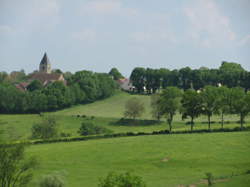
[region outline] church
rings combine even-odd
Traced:
[[[62,81],[65,85],[66,83],[66,82],[63,76],[63,74],[55,73],[52,72],[51,65],[50,61],[46,53],[45,53],[40,63],[39,67],[39,71],[35,73],[34,73],[30,76],[30,80],[39,80],[43,85],[44,86],[48,85],[50,83],[57,81]]]
[[[39,71],[37,71],[28,76],[30,77],[29,78],[27,82],[23,82],[15,85],[19,90],[26,91],[29,84],[34,80],[39,80],[45,88],[48,84],[55,82],[56,81],[60,81],[64,83],[66,86],[66,81],[64,78],[63,74],[59,73],[56,73],[52,72],[51,64],[49,59],[46,53],[45,53],[39,65]]]

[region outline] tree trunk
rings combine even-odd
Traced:
[[[191,117],[191,133],[193,130],[193,125],[194,121],[193,123],[193,117]]]
[[[222,111],[221,116],[221,127],[223,130],[224,126],[224,113]]]
[[[209,114],[208,116],[208,128],[210,131],[211,127],[210,128],[211,125],[211,118],[210,120],[211,116]]]
[[[243,129],[243,122],[244,118],[243,120],[243,114],[240,114],[240,118],[241,130]]]

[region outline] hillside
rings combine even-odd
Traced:
[[[210,172],[217,178],[227,177],[228,178],[215,186],[226,186],[227,183],[237,186],[245,187],[249,181],[249,175],[240,175],[249,170],[250,138],[250,132],[239,132],[237,133],[192,134],[178,135],[165,135],[134,137],[118,138],[99,140],[64,143],[47,144],[30,146],[27,151],[28,156],[34,155],[38,157],[40,161],[40,168],[36,171],[34,180],[32,186],[42,175],[57,171],[65,173],[65,178],[67,182],[67,186],[78,187],[86,186],[91,187],[96,187],[98,183],[99,178],[107,175],[107,173],[112,171],[119,172],[131,171],[140,176],[145,180],[149,187],[156,187],[177,186],[181,184],[195,184],[199,186],[203,184],[202,180],[205,176],[205,172]],[[242,179],[240,180],[236,177],[230,178],[233,173]]]
[[[134,97],[138,98],[145,104],[145,108],[146,110],[142,117],[140,118],[149,119],[151,118],[150,109],[150,96],[140,95],[131,95],[125,92],[118,92],[113,96],[109,98],[103,100],[97,101],[93,103],[75,106],[68,109],[65,109],[54,113],[54,114],[59,115],[78,115],[76,114],[83,115],[101,117],[119,118],[123,117],[124,109],[125,104],[127,100]]]

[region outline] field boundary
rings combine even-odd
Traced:
[[[209,133],[218,133],[237,132],[250,131],[250,127],[246,127],[240,128],[241,127],[236,127],[232,129],[227,128],[213,129],[210,130],[206,129],[193,130],[193,131],[188,130],[180,131],[176,131],[170,132],[169,130],[165,130],[149,132],[141,132],[135,133],[135,132],[115,133],[111,134],[93,135],[86,136],[68,137],[49,139],[45,139],[31,140],[14,142],[14,144],[18,144],[21,143],[34,145],[37,144],[44,144],[49,143],[66,142],[82,141],[91,140],[102,139],[111,138],[126,137],[137,136],[141,136],[160,135],[164,135],[183,134],[190,134]]]

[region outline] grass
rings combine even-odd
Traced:
[[[140,119],[152,120],[150,112],[151,109],[150,104],[150,96],[142,95],[130,95],[124,92],[118,92],[117,94],[107,99],[88,104],[75,106],[67,109],[61,110],[56,112],[46,113],[43,115],[51,115],[55,116],[59,125],[59,131],[62,132],[69,133],[73,136],[78,136],[77,132],[79,128],[82,121],[90,121],[97,125],[103,126],[111,130],[115,133],[124,132],[147,132],[158,131],[163,130],[168,128],[168,127],[165,121],[161,121],[161,123],[157,123],[150,125],[132,125],[128,126],[124,125],[114,125],[123,115],[124,107],[125,103],[129,98],[136,97],[142,100],[145,104],[146,110],[144,114]],[[31,128],[33,124],[41,120],[40,116],[36,114],[18,114],[14,115],[0,115],[0,130],[4,130],[5,138],[12,140],[21,140],[28,139],[31,135]],[[183,130],[190,129],[189,125],[184,125],[186,121],[182,121],[180,113],[174,117],[173,130]],[[224,120],[233,122],[229,124],[225,124],[225,128],[232,128],[240,125],[235,122],[239,120],[239,118],[237,115],[227,115]],[[207,128],[207,124],[203,123],[207,121],[206,116],[201,116],[195,120],[196,124],[194,128],[197,129]],[[219,120],[220,121],[219,116],[213,116],[211,121],[216,121],[217,123],[211,125],[212,128],[220,128]],[[86,115],[88,118],[77,117],[77,115]],[[250,119],[248,116],[246,125],[249,126]],[[91,116],[94,116],[94,119],[91,119]]]
[[[129,137],[110,139],[86,141],[66,143],[60,143],[37,145],[30,146],[27,150],[27,155],[32,156],[36,156],[40,161],[40,167],[36,170],[33,181],[30,186],[34,186],[42,175],[57,171],[66,173],[67,186],[76,187],[86,186],[91,187],[97,186],[99,178],[107,175],[110,171],[121,172],[130,171],[142,177],[149,187],[155,187],[176,186],[182,184],[195,184],[198,186],[205,186],[199,182],[205,177],[205,172],[211,172],[215,177],[224,176],[229,176],[233,173],[238,174],[242,173],[250,169],[250,132],[236,132],[234,133],[198,134],[172,135],[161,135],[137,137]],[[244,175],[231,178],[226,183],[236,186],[246,186],[245,182],[249,180],[249,175]],[[216,186],[223,186],[223,182],[216,184]]]

